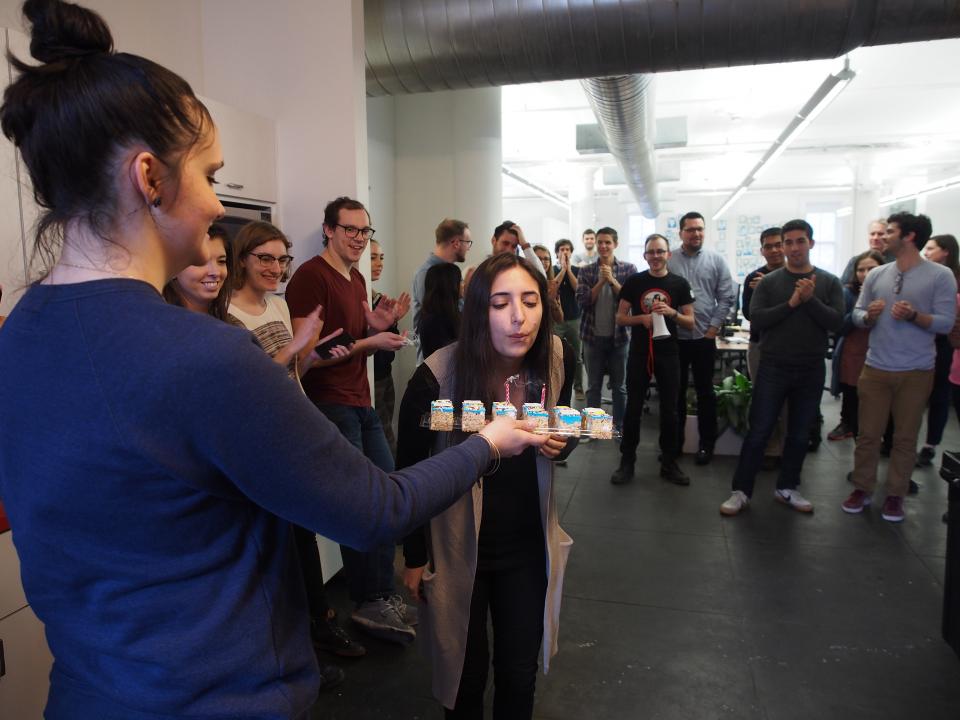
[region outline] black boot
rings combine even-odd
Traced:
[[[674,484],[685,486],[690,485],[690,479],[682,470],[674,459],[665,460],[661,463],[660,474],[661,478]]]
[[[612,484],[619,485],[632,481],[634,474],[634,470],[635,460],[621,459],[620,467],[611,475],[610,481]]]

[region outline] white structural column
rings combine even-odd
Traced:
[[[869,164],[861,161],[856,168],[856,173],[853,197],[852,230],[852,241],[847,258],[868,249],[868,227],[869,223],[881,217],[881,209],[879,205],[879,188],[872,178],[872,169]],[[843,268],[842,262],[838,257],[838,270]]]
[[[502,221],[501,138],[501,92],[499,87],[401,96],[394,98],[395,135],[394,215],[395,241],[390,251],[395,252],[397,289],[409,291],[414,274],[435,246],[435,227],[446,217],[461,219],[469,224],[474,242],[464,266],[479,264],[489,253],[493,228]],[[409,377],[416,361],[412,353],[397,353],[399,377]]]
[[[570,221],[569,236],[578,251],[582,249],[581,234],[585,229],[590,228],[596,230],[595,223],[595,195],[594,186],[597,167],[592,165],[573,168],[569,188],[570,212]]]

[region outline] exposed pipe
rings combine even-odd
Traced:
[[[644,92],[649,80],[626,77],[634,74],[839,57],[862,45],[881,45],[960,36],[960,0],[675,0],[365,0],[365,39],[367,95],[378,96],[572,79],[601,78],[583,83],[609,143],[645,215],[655,215],[658,207],[652,144],[652,113]]]
[[[655,129],[653,84],[654,75],[630,75],[626,76],[586,79],[580,82],[600,125],[610,151],[618,161],[625,175],[626,181],[645,216],[654,219],[659,213],[659,203],[653,142]]]
[[[840,57],[861,45],[881,45],[960,36],[960,0],[685,0],[365,0],[365,29],[368,95],[376,96],[536,82]]]

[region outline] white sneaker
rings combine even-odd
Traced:
[[[779,489],[775,491],[774,498],[779,502],[788,505],[799,512],[808,513],[813,512],[813,506],[811,502],[807,500],[795,489]]]
[[[749,504],[750,500],[742,491],[735,490],[727,501],[721,504],[720,509],[721,514],[731,516],[738,514],[742,510],[746,508]]]

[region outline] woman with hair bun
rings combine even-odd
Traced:
[[[32,28],[31,52],[39,67],[11,58],[19,76],[5,90],[0,127],[22,154],[41,210],[33,252],[48,269],[23,295],[0,333],[0,412],[9,419],[0,438],[0,492],[9,516],[27,598],[42,623],[54,658],[45,717],[49,720],[171,720],[175,718],[305,718],[317,698],[319,676],[310,641],[306,600],[291,537],[291,521],[359,550],[401,537],[466,493],[489,464],[546,441],[510,421],[494,422],[475,437],[412,468],[387,475],[369,462],[322,415],[245,331],[165,303],[160,290],[183,269],[208,262],[207,230],[224,212],[212,186],[223,159],[215,125],[189,85],[174,73],[140,56],[114,52],[110,29],[97,13],[59,0],[27,0],[22,9]]]

